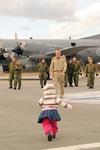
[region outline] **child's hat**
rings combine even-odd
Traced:
[[[49,99],[53,98],[56,98],[56,91],[54,86],[52,82],[48,81],[46,85],[44,86],[43,91],[44,98],[51,98]]]
[[[47,81],[47,84],[43,87],[43,91],[50,89],[55,89],[55,88],[52,82],[51,81]]]

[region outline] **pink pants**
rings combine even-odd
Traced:
[[[58,121],[51,120],[48,118],[44,118],[42,122],[42,126],[44,131],[46,135],[49,133],[52,135],[56,135],[57,131],[58,131],[57,122]]]

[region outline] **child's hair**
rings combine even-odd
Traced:
[[[43,92],[45,90],[51,89],[55,89],[54,85],[51,80],[48,80],[46,84],[43,88]]]

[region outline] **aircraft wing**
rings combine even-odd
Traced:
[[[66,47],[61,49],[62,54],[68,56],[74,56],[80,52],[81,51],[89,48],[98,47],[96,46],[72,46],[70,47]],[[55,51],[50,51],[52,52],[48,52],[47,55],[49,56],[53,56],[55,53]]]

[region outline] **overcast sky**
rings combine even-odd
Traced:
[[[67,38],[66,39],[70,36],[73,38],[78,38],[96,34],[100,34],[100,0],[0,0],[0,38],[14,38],[14,35],[16,31],[18,35],[18,38],[27,38],[31,37],[36,38],[44,38],[63,39]]]

